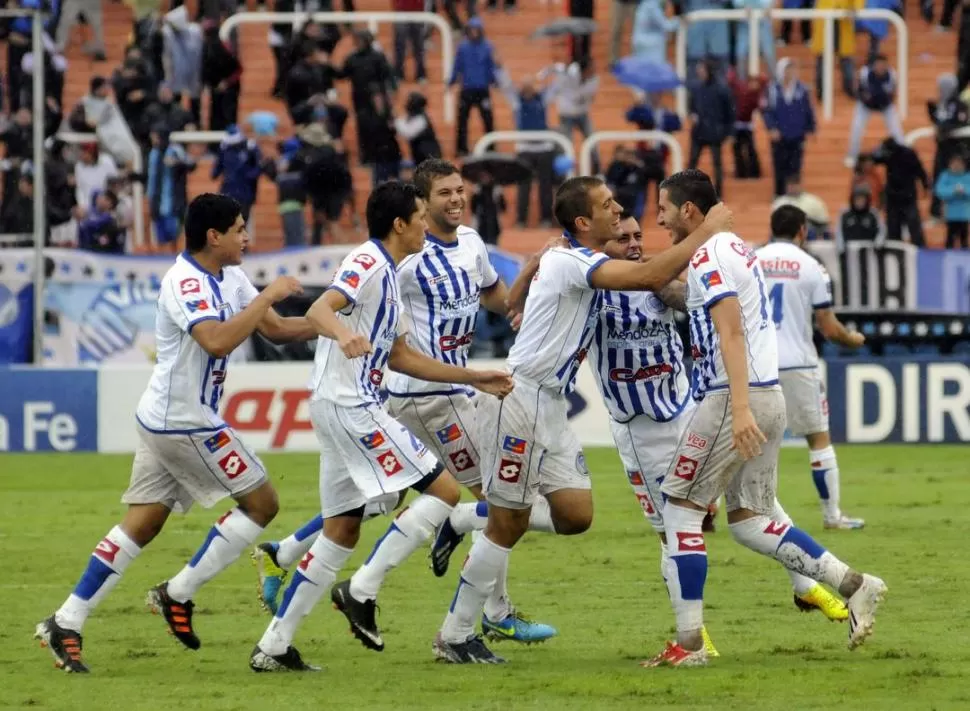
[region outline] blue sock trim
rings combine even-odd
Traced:
[[[828,470],[826,469],[818,469],[812,468],[812,477],[820,499],[827,501],[830,497],[829,491],[825,479],[825,475]]]
[[[827,550],[817,542],[808,534],[795,526],[791,526],[782,539],[779,547],[787,543],[794,545],[801,549],[812,558],[818,560]]]
[[[454,595],[449,608],[449,613],[454,613],[460,592],[464,586],[474,587],[469,584],[467,580],[460,576],[458,584]]]
[[[323,519],[322,515],[318,515],[305,524],[294,533],[294,536],[297,541],[303,541],[311,536],[321,533],[323,526]]]
[[[369,564],[386,538],[394,532],[398,533],[406,538],[407,537],[396,524],[396,521],[391,523],[389,527],[375,543],[373,548],[367,559],[365,560],[364,565]]]
[[[290,584],[284,593],[282,602],[276,613],[275,617],[279,619],[283,618],[299,586],[304,583],[314,584],[297,569],[294,573]]]
[[[115,571],[96,556],[92,555],[84,572],[78,582],[74,590],[74,594],[78,597],[84,600],[89,600],[96,594]]]
[[[201,560],[213,542],[218,537],[223,537],[217,526],[213,526],[209,531],[205,540],[201,546],[190,561],[189,566],[194,568]]]
[[[487,502],[483,501],[479,501],[476,505],[476,515],[480,517],[487,517],[488,513],[488,506]]]
[[[676,564],[682,599],[695,601],[703,600],[703,594],[708,568],[708,560],[706,555],[694,554],[671,556],[671,558]]]

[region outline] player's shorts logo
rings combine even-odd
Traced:
[[[466,449],[462,449],[448,455],[456,473],[464,472],[474,467],[475,463],[473,459]]]
[[[686,440],[686,446],[702,450],[706,448],[708,443],[707,439],[693,432],[688,432]]]
[[[228,432],[224,429],[202,442],[210,453],[214,453],[231,443],[231,438]]]
[[[764,530],[764,533],[770,535],[781,536],[790,528],[790,524],[771,520]]]
[[[391,476],[401,471],[403,467],[398,458],[393,451],[389,450],[378,455],[376,459],[383,470],[386,476]]]
[[[198,278],[188,278],[180,281],[179,286],[180,293],[183,295],[194,293],[200,293],[201,289],[201,284]]]
[[[504,482],[511,483],[515,483],[519,481],[522,466],[521,462],[503,458],[500,462],[498,473],[499,479]]]
[[[99,542],[94,552],[98,557],[109,563],[115,563],[115,558],[121,547],[107,538],[103,538],[101,542]]]
[[[218,465],[230,480],[234,479],[243,473],[249,468],[240,455],[234,449],[218,461]]]
[[[441,444],[444,445],[457,440],[461,438],[462,432],[460,428],[455,422],[436,432],[436,436]]]
[[[676,532],[678,540],[678,551],[705,552],[706,548],[704,536],[700,534],[682,531]]]
[[[379,431],[375,431],[360,438],[360,441],[366,449],[375,449],[384,444],[385,440],[383,434]]]
[[[649,496],[646,494],[637,493],[636,496],[645,514],[651,516],[656,514],[655,510]]]
[[[644,486],[645,482],[642,473],[639,471],[628,471],[627,474],[630,484],[634,486]]]
[[[687,457],[683,455],[680,455],[674,467],[674,475],[689,482],[693,481],[698,467],[698,461]]]

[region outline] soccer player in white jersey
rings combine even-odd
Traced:
[[[768,295],[756,254],[732,232],[718,232],[695,251],[688,269],[687,298],[693,356],[692,389],[697,404],[660,489],[664,497],[663,518],[671,562],[667,588],[676,617],[677,639],[644,665],[702,665],[708,661],[703,641],[703,593],[708,563],[702,524],[708,505],[724,493],[729,527],[735,540],[752,550],[774,558],[791,571],[828,584],[848,600],[850,650],[861,644],[872,632],[876,608],[887,590],[879,578],[852,570],[793,524],[776,501],[777,459],[785,427],[785,401],[778,383],[777,337],[770,319]],[[661,184],[658,223],[669,230],[676,244],[695,232],[717,200],[713,185],[704,173],[690,169],[671,176]]]
[[[148,602],[156,612],[161,613],[175,637],[190,650],[201,646],[192,626],[193,600],[198,589],[231,563],[252,544],[278,511],[277,496],[263,465],[219,415],[218,409],[231,353],[256,331],[279,343],[310,339],[317,333],[305,318],[281,318],[271,306],[302,289],[293,277],[281,277],[259,294],[239,266],[248,240],[240,205],[230,197],[206,193],[192,200],[185,217],[186,248],[161,281],[156,316],[157,359],[148,386],[138,403],[135,426],[139,437],[129,486],[121,501],[129,506],[121,523],[112,528],[94,550],[76,588],[56,613],[36,626],[36,635],[52,652],[58,666],[68,672],[88,672],[81,658],[83,624],[88,616],[118,582],[127,567],[160,532],[172,511],[186,512],[195,501],[208,509],[229,495],[238,504],[216,521],[196,554],[178,574],[149,591]]]
[[[484,535],[474,542],[461,572],[453,602],[432,648],[437,658],[454,663],[498,663],[505,661],[491,652],[473,629],[514,545],[528,528],[531,509],[537,496],[547,498],[556,532],[564,536],[585,532],[592,522],[592,501],[589,476],[579,441],[568,425],[566,393],[573,387],[575,376],[588,351],[602,299],[600,289],[658,290],[672,280],[686,265],[692,250],[731,221],[725,207],[711,213],[711,221],[683,244],[674,247],[644,264],[610,259],[599,250],[617,235],[621,210],[604,181],[594,177],[581,177],[568,180],[557,190],[555,212],[570,245],[550,249],[543,255],[526,299],[521,328],[508,360],[517,387],[502,403],[485,399],[479,405],[477,416],[481,445],[483,486],[488,503],[488,519]],[[511,302],[517,302],[516,291],[525,287],[520,278],[512,289]]]
[[[442,159],[428,159],[417,167],[413,180],[420,194],[426,198],[428,231],[422,251],[404,258],[397,269],[401,308],[411,327],[406,340],[413,348],[438,361],[465,367],[480,306],[503,315],[507,314],[507,290],[490,263],[486,248],[477,232],[461,223],[465,207],[464,182],[456,165]],[[389,395],[387,410],[454,472],[457,480],[483,502],[477,433],[475,427],[476,391],[466,386],[426,382],[401,373],[391,372],[384,384]],[[261,576],[260,594],[265,606],[275,612],[277,591],[287,570],[304,555],[323,526],[320,515],[280,542],[260,543],[254,554]],[[524,618],[510,603],[506,589],[507,571],[502,570],[500,580],[485,607],[481,626],[489,637],[529,643],[540,642],[557,634],[553,627]],[[438,530],[432,549],[432,568],[439,578],[446,573],[450,556],[468,531],[483,529],[487,506],[483,503],[459,503]],[[530,528],[553,531],[548,509],[536,508]],[[395,507],[396,501],[370,501],[364,517]],[[351,595],[356,585],[351,577]]]
[[[306,314],[320,335],[311,382],[310,416],[321,447],[320,492],[324,528],[296,569],[278,611],[249,658],[253,671],[316,670],[303,661],[292,642],[299,624],[334,581],[358,541],[364,508],[368,500],[414,488],[420,495],[396,517],[355,577],[333,586],[330,599],[347,618],[354,634],[366,647],[380,652],[385,645],[375,621],[376,597],[386,575],[426,541],[450,513],[460,494],[458,483],[418,438],[383,409],[380,390],[386,367],[429,381],[470,385],[501,398],[513,389],[510,375],[499,371],[476,371],[437,361],[411,348],[406,342],[395,265],[423,249],[425,238],[425,204],[414,185],[390,181],[373,190],[366,207],[368,230],[374,237],[352,251],[342,262],[335,280]]]
[[[827,398],[818,365],[818,357],[813,338],[813,318],[824,338],[850,348],[861,347],[866,340],[862,334],[846,329],[834,313],[830,277],[820,263],[803,249],[807,233],[806,214],[796,206],[786,205],[775,210],[771,217],[772,241],[757,252],[768,289],[772,316],[778,340],[780,382],[786,401],[788,427],[793,435],[805,437],[808,443],[812,475],[821,503],[824,527],[830,529],[862,529],[865,520],[844,515],[840,508],[840,480],[838,464],[829,434]]]

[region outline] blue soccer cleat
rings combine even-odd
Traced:
[[[490,621],[487,616],[483,615],[482,620],[482,629],[486,638],[492,641],[510,640],[525,644],[540,643],[558,635],[558,631],[553,627],[543,623],[534,622],[526,618],[513,609],[502,621]]]
[[[430,552],[431,566],[435,576],[442,577],[447,573],[451,556],[464,538],[464,534],[457,533],[451,525],[450,520],[446,519],[439,527],[435,535]]]
[[[279,544],[269,542],[259,544],[253,549],[252,560],[257,570],[259,581],[258,595],[261,606],[272,614],[276,613],[278,606],[278,598],[284,582],[287,576],[287,571],[280,567],[276,560],[276,554]]]

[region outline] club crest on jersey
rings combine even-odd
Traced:
[[[341,273],[340,280],[352,288],[356,289],[359,285],[360,279],[360,275],[350,269]]]
[[[186,302],[186,306],[190,313],[205,311],[209,310],[210,307],[207,301],[203,299],[198,300],[194,300]]]
[[[183,295],[194,293],[200,293],[201,289],[201,284],[199,279],[195,278],[189,278],[179,281],[179,287],[180,293]]]
[[[646,304],[649,309],[661,313],[665,311],[667,307],[659,297],[652,293],[648,293],[646,297]]]
[[[705,287],[705,288],[709,289],[715,286],[723,285],[723,281],[719,271],[715,270],[701,275],[701,280]]]
[[[458,425],[453,423],[435,433],[436,435],[442,445],[455,441],[462,436],[462,432]]]
[[[375,431],[362,437],[359,440],[366,449],[374,449],[384,444],[385,440],[383,434],[379,431]]]
[[[507,435],[504,439],[502,449],[513,454],[520,455],[525,455],[527,444],[526,440]]]
[[[639,471],[628,471],[627,473],[630,484],[634,486],[644,486],[645,482],[642,473]]]
[[[227,445],[231,442],[231,438],[226,430],[221,430],[204,441],[204,445],[210,453],[215,453]]]

